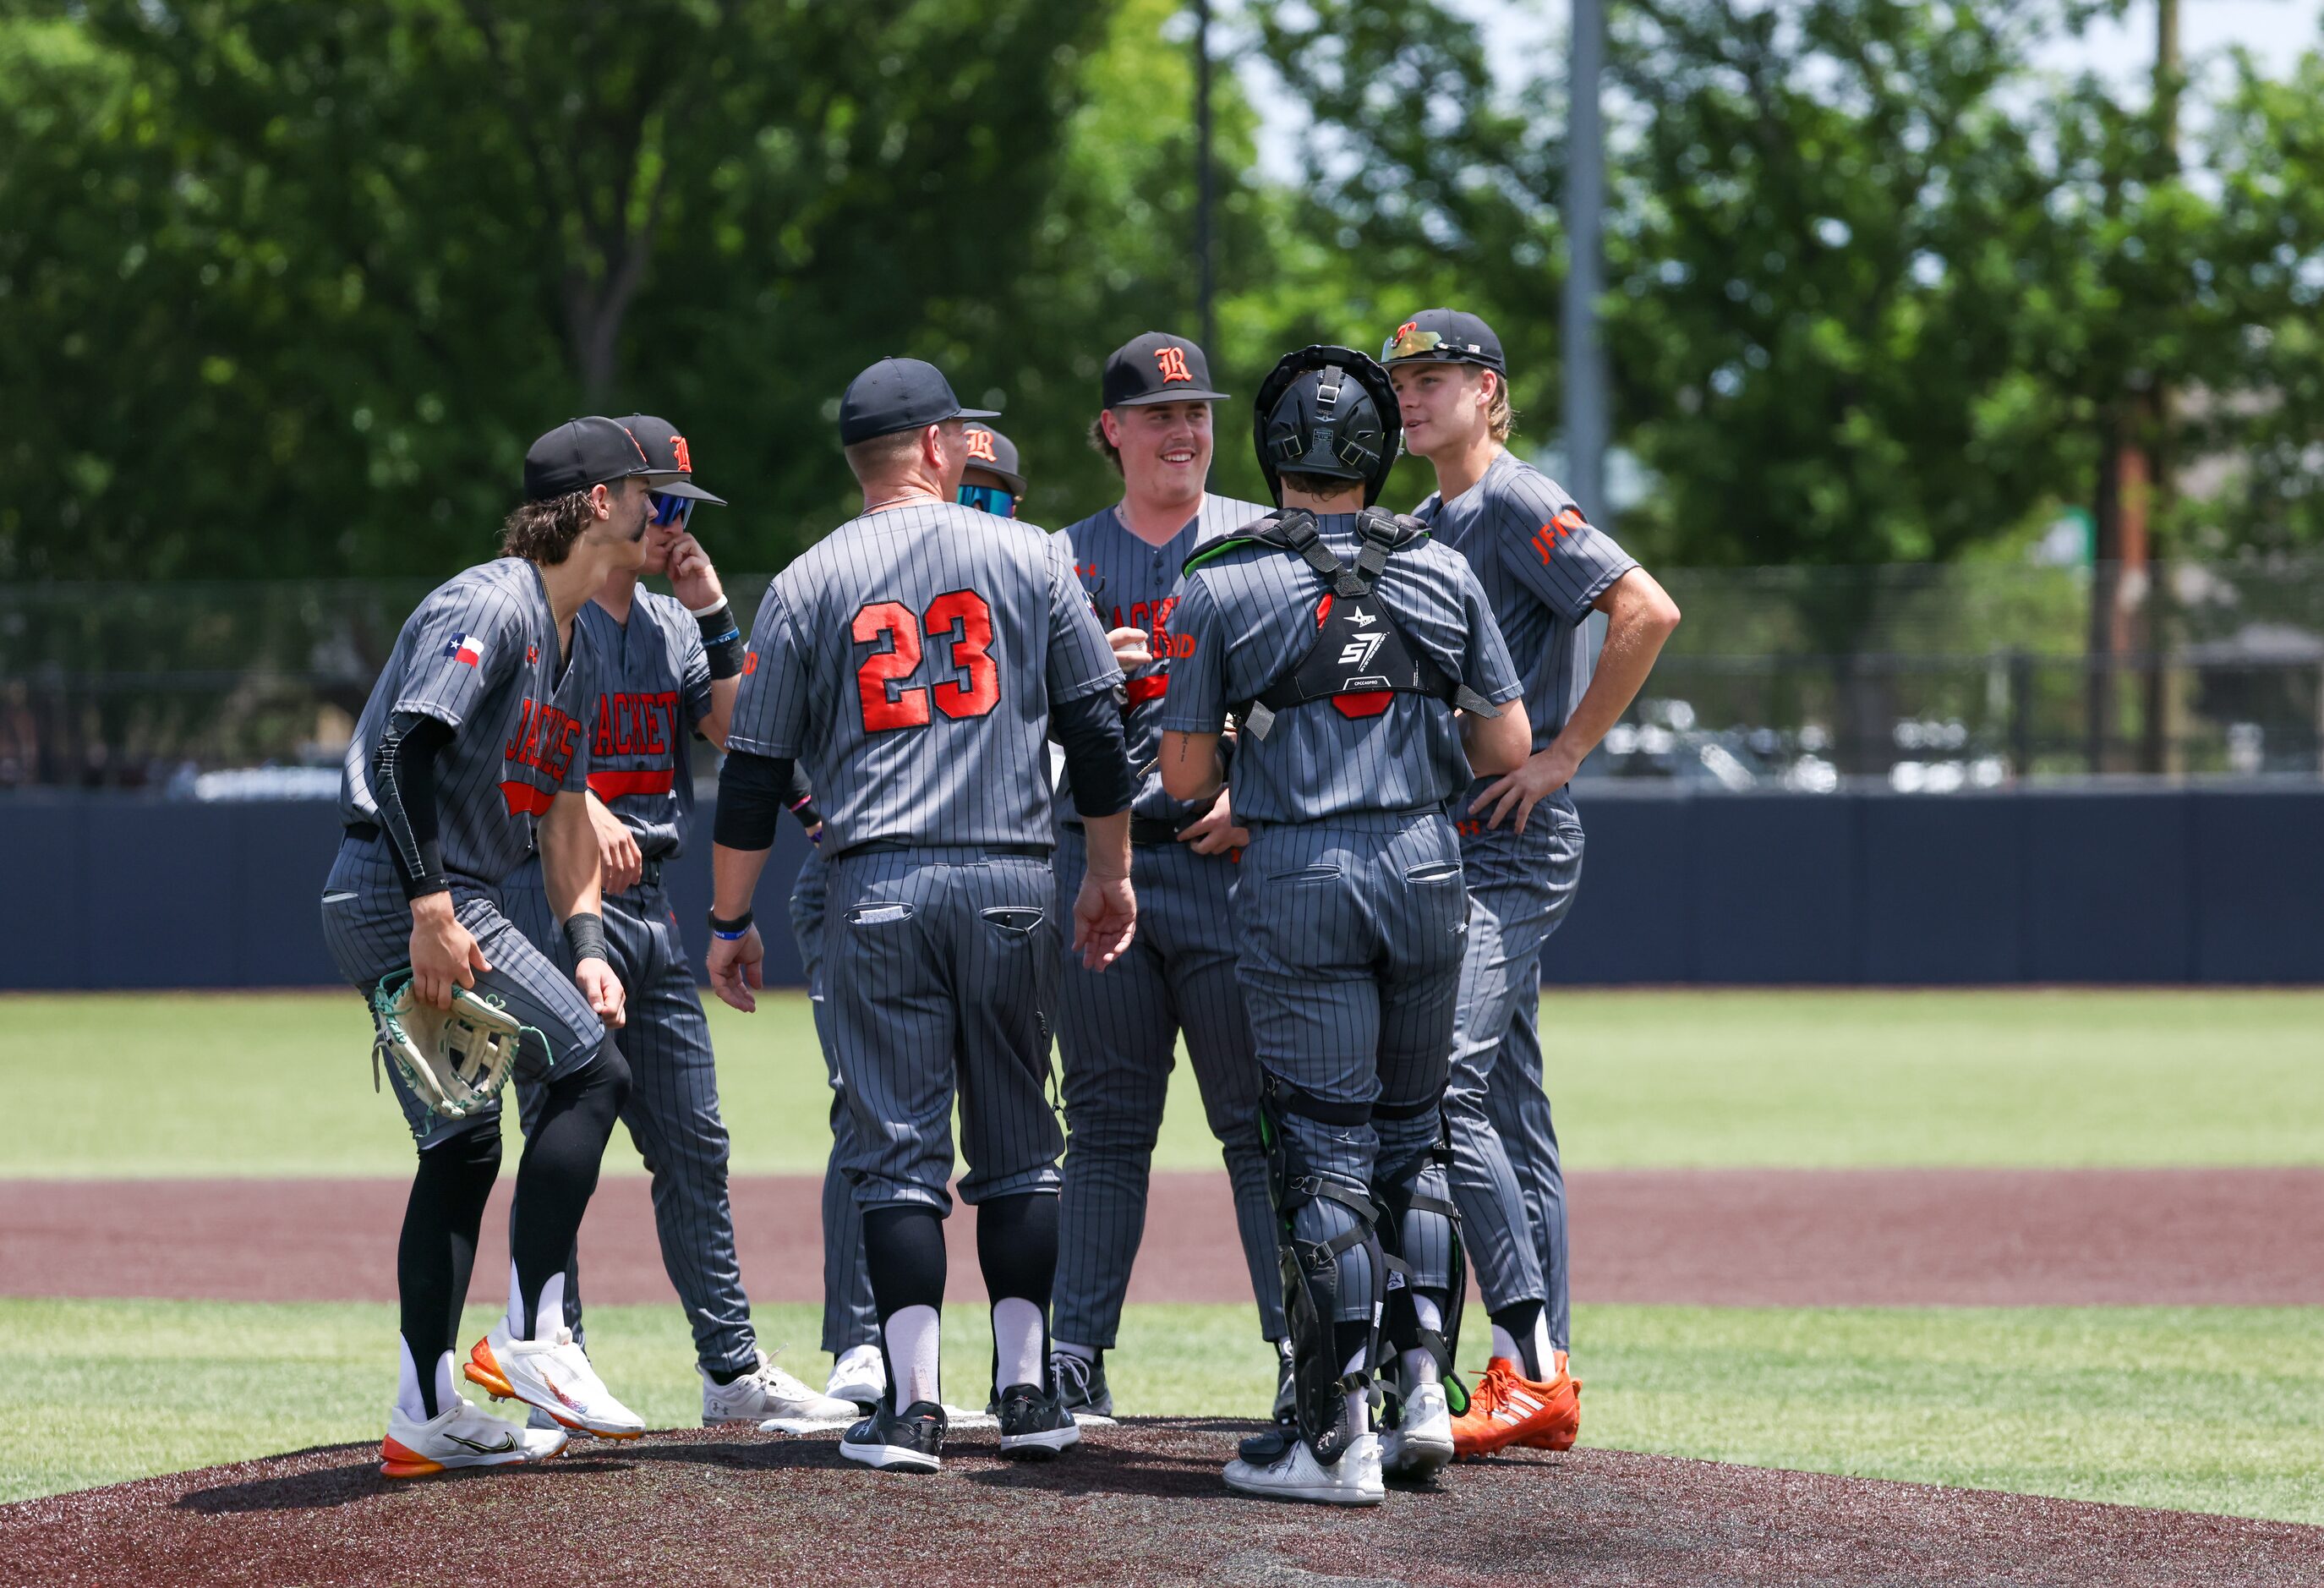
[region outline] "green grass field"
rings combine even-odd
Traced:
[[[1666,992],[1550,993],[1543,1011],[1554,1092],[1571,1163],[1581,1166],[2228,1165],[2324,1163],[2324,992]],[[2324,1523],[2324,1309],[1787,1310],[1583,1307],[1575,1329],[1591,1445]],[[370,1090],[364,1016],[351,997],[300,994],[234,998],[177,995],[0,998],[0,1095],[39,1125],[0,1146],[0,1177],[401,1174],[410,1159],[398,1115]],[[385,1306],[0,1300],[0,1500],[318,1444],[376,1438],[392,1381],[392,1310]],[[827,1091],[803,999],[781,995],[749,1020],[713,1007],[739,1172],[814,1172],[823,1160]],[[1133,1306],[1109,1369],[1125,1410],[1247,1415],[1265,1401],[1272,1370],[1241,1307]],[[672,1306],[592,1309],[592,1350],[613,1386],[656,1424],[691,1424],[699,1409],[682,1317]],[[1216,1164],[1182,1065],[1157,1162],[1170,1168]],[[957,1307],[946,1321],[955,1400],[974,1399],[987,1348],[981,1312]],[[809,1307],[761,1308],[768,1342],[816,1337]],[[785,1361],[816,1379],[825,1359],[797,1349]],[[626,1135],[617,1135],[613,1168],[637,1171]]]
[[[1542,1018],[1561,1132],[1572,1167],[2314,1164],[2324,1160],[2324,992],[1551,992]],[[0,1177],[402,1174],[410,1145],[391,1102],[371,1095],[367,1023],[358,1002],[346,994],[0,997],[0,1094],[42,1127],[0,1142]],[[828,1091],[804,998],[786,993],[748,1017],[710,1005],[737,1173],[816,1172],[827,1149]],[[1182,1063],[1157,1160],[1161,1168],[1213,1168],[1218,1161]],[[625,1134],[617,1133],[615,1172],[639,1171]]]
[[[2066,1309],[1912,1311],[1583,1307],[1576,1334],[1590,1343],[1584,1437],[1591,1445],[1764,1464],[2324,1523],[2324,1470],[2314,1457],[2324,1426],[2324,1316],[2316,1309]],[[0,1300],[0,1418],[12,1433],[0,1469],[0,1500],[318,1445],[376,1440],[392,1386],[393,1309],[383,1305],[281,1306]],[[1133,1306],[1108,1372],[1125,1413],[1255,1415],[1272,1393],[1272,1368],[1243,1307]],[[692,1426],[700,1414],[687,1334],[677,1307],[592,1308],[591,1353],[612,1386],[655,1426]],[[979,1399],[990,1339],[980,1309],[954,1307],[946,1316],[947,1394],[957,1403]],[[814,1339],[814,1309],[795,1306],[760,1309],[769,1341]],[[792,1349],[782,1359],[811,1379],[828,1367],[821,1353]],[[473,1308],[466,1327],[480,1335],[494,1316]]]

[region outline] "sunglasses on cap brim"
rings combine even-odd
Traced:
[[[1004,487],[963,484],[956,489],[956,503],[998,516],[1013,517],[1016,504],[1014,495]]]
[[[1490,364],[1494,362],[1480,345],[1455,341],[1436,331],[1409,328],[1389,337],[1383,345],[1379,362],[1386,364],[1399,359],[1433,356],[1441,360],[1476,360]]]
[[[687,527],[696,499],[654,492],[650,496],[650,523],[658,526],[675,526],[682,530]]]

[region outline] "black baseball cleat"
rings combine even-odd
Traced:
[[[916,1401],[897,1415],[883,1401],[870,1417],[850,1426],[839,1441],[842,1455],[875,1468],[933,1473],[939,1470],[947,1422],[944,1408],[933,1402]]]
[[[1081,1439],[1080,1427],[1073,1413],[1065,1408],[1061,1397],[1031,1384],[1017,1384],[1003,1390],[997,1398],[1001,1452],[1004,1456],[1029,1460],[1050,1460]]]
[[[1057,1351],[1050,1354],[1050,1376],[1066,1409],[1079,1417],[1112,1420],[1114,1410],[1102,1356],[1093,1360],[1070,1352]]]

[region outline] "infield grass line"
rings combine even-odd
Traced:
[[[1592,1306],[1576,1312],[1586,1445],[1732,1462],[2324,1524],[2324,1308],[1730,1309]],[[381,1304],[240,1304],[0,1299],[0,1498],[9,1500],[326,1444],[377,1440],[392,1389],[394,1308]],[[1272,1362],[1247,1306],[1141,1305],[1130,1307],[1107,1372],[1123,1414],[1262,1417],[1273,1389]],[[591,1308],[590,1352],[610,1386],[655,1427],[698,1424],[699,1391],[685,1324],[676,1306]],[[947,1399],[982,1405],[991,1346],[983,1308],[954,1306],[945,1316]],[[813,1350],[818,1309],[795,1305],[756,1308],[761,1340],[792,1371],[819,1386],[829,1360]],[[462,1343],[491,1326],[493,1309],[470,1308]],[[1465,1366],[1484,1355],[1480,1328],[1462,1343]]]
[[[1550,1090],[1569,1164],[1577,1167],[2121,1167],[2324,1164],[2324,991],[1551,991],[1541,1006]],[[0,1089],[19,1118],[38,1122],[0,1142],[0,1177],[327,1176],[407,1173],[412,1149],[391,1100],[372,1095],[368,1020],[352,993],[0,995]],[[829,1095],[805,996],[772,992],[752,1017],[709,1001],[734,1173],[818,1173],[828,1149]],[[1219,1168],[1186,1065],[1178,1065],[1154,1165],[1162,1169]],[[641,1172],[626,1131],[617,1131],[609,1172]]]

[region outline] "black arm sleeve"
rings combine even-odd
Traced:
[[[439,841],[435,772],[436,756],[453,741],[454,730],[433,716],[399,712],[392,716],[374,756],[374,790],[393,862],[408,900],[447,890]]]
[[[791,766],[791,775],[782,797],[783,802],[804,827],[812,828],[821,821],[821,815],[813,803],[813,791],[810,780],[803,768],[793,762]]]
[[[744,852],[770,849],[795,773],[795,762],[739,751],[729,752],[721,771],[714,829],[715,844]]]
[[[1051,709],[1051,734],[1063,748],[1075,809],[1083,817],[1112,816],[1129,808],[1138,789],[1128,758],[1120,712],[1111,692],[1101,690]]]

